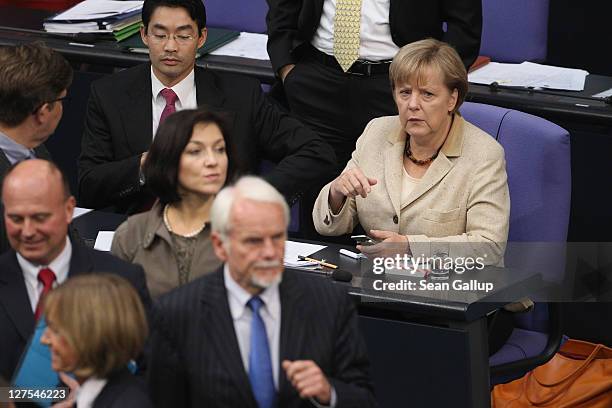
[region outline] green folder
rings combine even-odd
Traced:
[[[196,58],[206,54],[230,42],[238,37],[241,34],[237,31],[225,29],[208,27],[207,32],[207,39],[203,46],[198,51]],[[137,53],[148,53],[148,49],[142,41],[139,32],[118,43],[120,47],[127,51]]]
[[[140,32],[140,26],[143,24],[139,21],[122,28],[123,29],[113,31],[113,35],[116,41],[120,42],[121,41],[129,38],[136,33]]]

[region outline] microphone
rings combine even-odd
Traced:
[[[333,280],[343,282],[351,282],[353,275],[349,272],[344,270],[340,270],[338,269],[331,272],[331,276]]]
[[[323,275],[330,277],[335,281],[344,282],[351,282],[353,277],[351,273],[347,271],[338,269],[332,270],[330,271],[313,269],[299,268],[294,268],[302,272],[313,273]]]

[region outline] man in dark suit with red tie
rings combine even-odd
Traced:
[[[149,49],[150,63],[142,64],[103,78],[93,83],[88,104],[79,167],[79,205],[91,208],[112,207],[115,211],[132,213],[142,211],[145,203],[150,200],[146,193],[146,183],[140,171],[159,124],[167,114],[176,110],[201,108],[222,113],[227,117],[229,132],[236,150],[236,161],[242,168],[254,173],[258,172],[263,159],[278,164],[265,178],[278,189],[290,203],[296,201],[302,191],[336,166],[333,150],[312,131],[268,101],[257,80],[244,76],[221,73],[195,66],[196,51],[205,43],[207,35],[205,10],[202,0],[145,0],[143,5],[141,37]]]
[[[20,162],[9,169],[2,184],[2,198],[4,205],[4,217],[9,241],[12,248],[0,257],[0,377],[11,378],[26,344],[34,329],[35,321],[39,316],[42,299],[56,285],[77,274],[96,272],[116,273],[133,283],[148,311],[151,302],[142,268],[122,261],[108,254],[90,249],[73,242],[68,238],[67,233],[75,205],[75,199],[70,193],[67,181],[59,169],[47,160],[33,159]]]
[[[215,254],[226,263],[221,269],[175,290],[160,298],[151,339],[148,373],[150,389],[156,406],[269,408],[278,407],[376,407],[368,372],[369,364],[354,305],[344,288],[318,276],[305,276],[298,272],[284,271],[283,262],[289,210],[281,195],[265,181],[255,177],[246,177],[219,192],[211,209],[212,237]]]

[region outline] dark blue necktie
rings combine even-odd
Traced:
[[[266,330],[263,320],[260,314],[260,309],[263,305],[263,301],[257,296],[253,296],[246,305],[252,310],[251,332],[250,339],[249,370],[249,377],[253,392],[259,408],[270,408],[275,407],[276,392],[273,379],[273,375],[270,351]]]

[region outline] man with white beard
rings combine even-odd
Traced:
[[[212,236],[215,253],[225,263],[218,271],[177,289],[162,297],[157,312],[157,323],[153,329],[148,370],[149,385],[156,406],[207,407],[313,407],[376,406],[368,373],[369,364],[354,305],[344,289],[324,278],[305,276],[298,272],[284,271],[283,261],[289,210],[283,196],[266,182],[257,177],[245,177],[218,193],[211,210]]]

